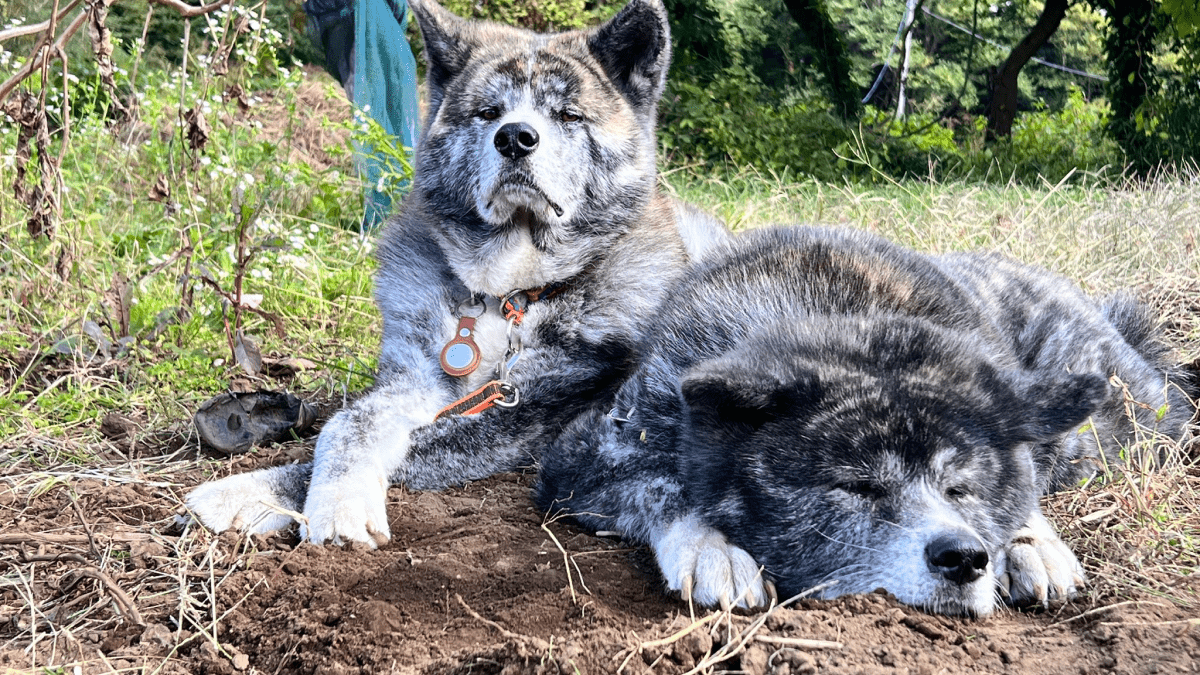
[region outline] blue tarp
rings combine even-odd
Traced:
[[[407,0],[307,0],[303,6],[310,19],[310,28],[324,49],[327,69],[340,81],[355,106],[365,111],[402,146],[411,149],[416,141],[419,122],[415,59],[406,38]],[[364,229],[373,228],[387,217],[391,209],[391,197],[375,189],[386,165],[374,148],[359,146],[356,161],[364,186]]]
[[[407,149],[415,146],[418,130],[418,108],[415,58],[405,36],[407,13],[407,0],[355,0],[355,57],[353,101],[357,107],[366,111],[390,134]],[[381,175],[381,161],[369,148],[363,148],[358,158],[360,173],[366,186],[365,199],[364,229],[373,227],[384,220],[391,211],[391,197],[374,189]]]

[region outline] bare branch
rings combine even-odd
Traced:
[[[190,18],[204,15],[212,12],[223,6],[231,4],[234,0],[219,0],[208,5],[196,6],[190,5],[180,0],[150,0],[151,2],[171,8],[177,11],[182,16],[186,18]]]
[[[51,27],[52,20],[49,19],[40,23],[26,26],[19,26],[5,30],[0,31],[0,42],[15,38],[39,33],[45,31]],[[80,4],[83,0],[73,0],[63,7],[53,21],[60,21],[68,14]]]
[[[87,20],[88,12],[84,10],[79,12],[50,48],[43,47],[35,52],[27,61],[23,67],[0,87],[0,103],[4,102],[19,83],[31,75],[34,71],[42,68],[43,64],[48,62],[52,56],[62,50],[66,43],[79,29]]]
[[[89,13],[86,9],[78,13],[48,49],[42,44],[21,69],[0,86],[0,104],[5,101],[18,84],[49,62],[50,59],[61,52],[67,43],[87,20]],[[172,8],[186,18],[190,18],[204,15],[231,4],[235,0],[218,0],[209,4],[197,6],[187,4],[181,0],[150,0],[150,2]],[[49,21],[30,27],[20,27],[0,32],[0,40],[50,30],[73,8],[77,7],[81,0],[73,0]]]

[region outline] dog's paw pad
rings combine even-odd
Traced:
[[[1006,547],[1006,564],[1000,579],[1001,590],[1007,593],[1009,602],[1015,606],[1022,607],[1063,601],[1074,597],[1086,584],[1086,575],[1076,557],[1058,536],[1040,513],[1032,517],[1025,527],[1017,532]]]
[[[301,531],[302,539],[318,544],[328,542],[339,545],[355,542],[364,543],[373,548],[385,545],[390,539],[390,531],[386,511],[386,481],[379,477],[346,476],[334,481],[319,484],[315,480],[309,490]]]
[[[699,604],[707,606],[721,605],[724,609],[732,606],[747,607],[763,606],[767,604],[769,592],[759,567],[752,557],[742,549],[729,543],[719,531],[700,523],[693,516],[676,521],[655,543],[655,552],[670,589],[679,591]]]

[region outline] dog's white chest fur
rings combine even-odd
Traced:
[[[477,252],[470,264],[460,267],[464,282],[472,289],[490,295],[501,297],[515,289],[533,288],[545,285],[548,272],[545,268],[545,255],[534,246],[529,228],[525,226],[516,226],[501,236],[493,238]]]

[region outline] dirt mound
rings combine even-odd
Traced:
[[[294,534],[249,538],[175,525],[183,485],[202,481],[204,462],[191,461],[172,482],[75,476],[33,491],[27,483],[0,493],[0,558],[7,568],[0,596],[0,668],[81,667],[81,672],[238,673],[671,673],[737,671],[752,673],[1200,673],[1200,623],[1189,610],[1156,597],[1086,597],[1051,611],[1021,613],[1007,610],[978,621],[925,615],[881,593],[829,601],[802,600],[766,613],[691,613],[686,602],[668,596],[647,550],[584,533],[563,522],[547,522],[530,501],[531,474],[505,474],[442,493],[388,492],[393,541],[380,550],[299,545]],[[307,445],[295,443],[237,458],[219,468],[238,471],[302,454]]]

